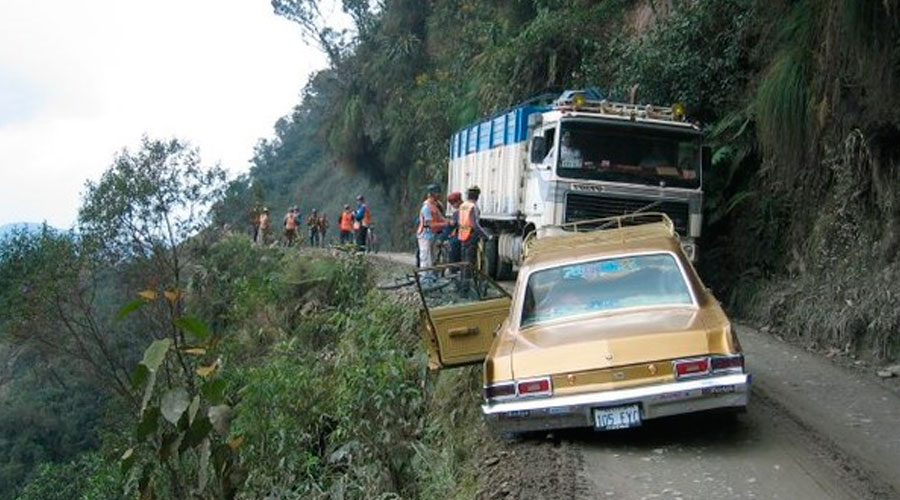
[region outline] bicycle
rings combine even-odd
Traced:
[[[378,238],[374,230],[374,226],[369,226],[367,231],[366,238],[366,253],[379,253],[379,243]]]

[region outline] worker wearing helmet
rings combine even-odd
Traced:
[[[369,227],[371,224],[371,213],[363,195],[358,195],[356,199],[357,203],[357,207],[354,213],[354,228],[356,231],[356,244],[358,250],[363,251],[366,249],[366,245]]]
[[[455,263],[461,261],[461,245],[458,236],[459,208],[462,202],[462,196],[460,192],[454,191],[448,195],[447,201],[452,209],[450,217],[450,223],[445,230],[449,244],[449,250],[448,263]]]
[[[353,243],[353,213],[349,204],[345,204],[338,220],[338,225],[340,233],[340,241],[341,245]]]
[[[437,235],[449,224],[445,219],[439,206],[439,202],[441,195],[440,187],[436,184],[430,184],[427,188],[427,196],[420,209],[419,213],[417,231],[417,239],[419,254],[419,267],[424,268],[431,267],[435,264],[432,257],[435,253],[435,247],[439,242]]]
[[[297,233],[297,222],[296,218],[297,206],[290,206],[284,217],[283,224],[283,229],[285,244],[289,247],[292,245]]]
[[[310,247],[314,247],[318,246],[320,241],[319,224],[319,218],[317,209],[313,208],[311,214],[307,217],[306,222],[308,229]]]
[[[480,188],[477,186],[472,186],[467,190],[466,201],[461,204],[459,210],[458,237],[461,247],[462,261],[468,263],[473,267],[475,266],[477,245],[479,238],[486,238],[487,234],[480,224],[480,211],[477,204],[480,194]]]
[[[252,240],[254,243],[258,240],[259,234],[260,218],[262,214],[262,206],[260,202],[257,202],[254,207],[250,212],[250,219],[252,226]]]
[[[319,238],[319,242],[320,246],[326,246],[326,237],[329,226],[329,223],[326,215],[323,211],[319,216],[318,223]]]
[[[262,245],[267,245],[269,241],[269,235],[271,228],[271,222],[268,208],[264,206],[259,218],[259,227],[257,235],[257,244]]]

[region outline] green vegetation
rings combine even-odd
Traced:
[[[639,101],[665,104],[680,100],[707,128],[715,157],[705,178],[706,226],[701,248],[703,275],[734,311],[819,348],[882,359],[898,355],[900,320],[893,299],[900,294],[900,181],[899,53],[900,7],[880,0],[604,0],[474,0],[341,2],[355,24],[352,33],[339,33],[324,25],[314,0],[272,0],[275,13],[293,21],[329,55],[331,66],[312,77],[298,106],[276,124],[276,137],[259,141],[250,173],[227,184],[220,169],[203,165],[196,150],[179,140],[144,140],[138,151],[123,151],[104,175],[86,188],[77,232],[21,231],[0,241],[0,393],[0,498],[240,498],[471,498],[476,490],[474,459],[486,439],[477,410],[479,369],[428,374],[417,336],[417,304],[373,290],[370,267],[358,257],[253,246],[247,236],[249,211],[257,201],[270,205],[276,222],[287,205],[324,210],[333,221],[341,205],[364,192],[372,203],[381,238],[399,248],[410,246],[410,219],[425,183],[444,179],[448,137],[455,128],[548,88],[598,86],[617,99],[636,88]]]
[[[0,431],[5,498],[326,498],[445,498],[473,483],[472,444],[483,431],[477,411],[479,372],[469,369],[456,376],[434,378],[419,347],[417,304],[373,290],[370,267],[359,254],[332,255],[253,245],[245,234],[206,231],[179,242],[167,228],[167,214],[179,229],[202,221],[202,211],[187,219],[183,204],[196,194],[211,191],[217,180],[179,145],[147,140],[141,152],[124,154],[87,193],[80,235],[44,231],[18,235],[0,246],[4,343],[12,362],[0,389],[14,397],[4,397]],[[467,395],[463,408],[445,392]],[[169,182],[140,182],[142,178],[169,178]]]
[[[665,104],[680,101],[707,128],[714,153],[713,168],[705,175],[706,225],[701,250],[704,277],[737,312],[788,331],[804,342],[882,358],[896,356],[900,344],[883,305],[900,290],[893,284],[900,217],[894,201],[898,155],[898,54],[894,42],[900,32],[900,9],[893,2],[836,0],[670,1],[648,0],[565,1],[545,0],[453,0],[429,2],[403,1],[342,3],[356,25],[354,33],[341,35],[326,27],[314,1],[272,1],[276,14],[296,22],[330,56],[331,66],[312,79],[291,122],[308,135],[278,135],[313,165],[335,162],[385,188],[396,213],[393,245],[406,247],[405,230],[424,183],[445,179],[448,135],[457,127],[549,88],[601,87],[612,98],[624,99],[636,88],[638,101]],[[272,148],[249,174],[254,185],[273,178],[263,165],[290,164],[291,158]],[[852,226],[856,239],[845,239],[837,226]],[[870,284],[889,283],[887,291]]]

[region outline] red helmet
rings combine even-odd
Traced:
[[[450,203],[456,202],[460,202],[462,197],[461,193],[456,191],[455,191],[451,193],[450,193],[447,199]]]

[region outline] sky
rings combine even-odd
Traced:
[[[86,179],[97,180],[123,147],[136,148],[143,133],[153,138],[179,137],[200,148],[204,164],[220,163],[233,176],[246,171],[257,140],[272,136],[275,121],[299,102],[301,90],[311,73],[326,66],[324,54],[304,44],[299,27],[273,14],[269,0],[28,0],[0,0],[0,223],[45,221],[58,229],[73,226]]]

